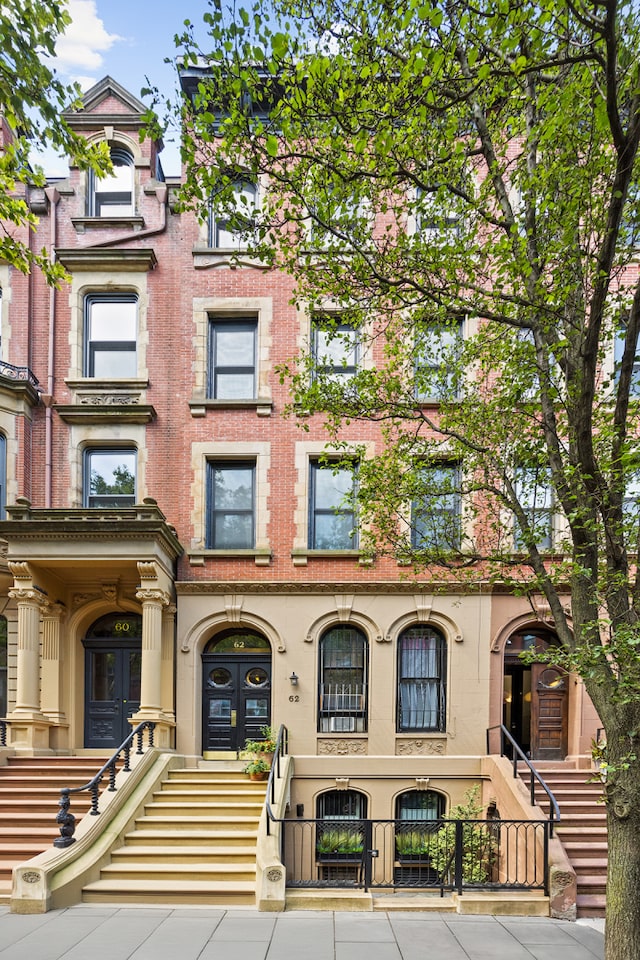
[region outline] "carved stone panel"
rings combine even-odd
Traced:
[[[362,740],[340,739],[320,739],[317,747],[319,755],[367,755],[367,741],[363,739]]]
[[[446,754],[446,739],[414,738],[416,739],[405,739],[396,741],[396,755],[402,756],[413,755],[430,755],[437,756]]]

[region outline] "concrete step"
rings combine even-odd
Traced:
[[[224,863],[220,864],[204,863],[173,863],[167,862],[155,863],[116,862],[101,868],[100,879],[105,881],[114,880],[166,881],[171,880],[201,882],[216,884],[231,881],[255,882],[256,871],[255,857],[253,865],[244,863]]]
[[[238,775],[237,769],[226,771],[226,776],[216,775],[215,766],[204,770],[196,769],[173,770],[145,806],[143,815],[136,819],[133,830],[124,837],[124,845],[113,852],[110,863],[101,869],[99,880],[86,886],[83,892],[83,902],[167,903],[232,905],[237,904],[255,904],[256,856],[257,831],[266,793],[266,784],[254,784]]]
[[[144,879],[143,881],[117,879],[115,880],[98,880],[83,888],[82,899],[84,903],[114,903],[220,905],[255,905],[255,882],[236,880],[216,883],[215,887],[208,881],[173,880],[169,881]]]
[[[236,819],[238,815],[244,817],[253,817],[258,820],[262,811],[263,803],[250,803],[238,802],[234,805],[226,803],[211,802],[185,803],[177,804],[169,802],[155,801],[145,805],[144,811],[146,817],[161,817],[168,818],[190,816],[197,818],[219,817]]]
[[[169,830],[139,829],[133,832],[126,834],[124,839],[126,846],[146,846],[171,847],[178,845],[193,847],[197,848],[215,843],[228,847],[242,847],[251,844],[255,845],[257,838],[257,824],[254,830],[233,830],[221,828],[217,830]],[[140,820],[136,825],[140,827]]]
[[[604,918],[606,911],[606,897],[602,894],[584,894],[578,893],[576,900],[577,911],[578,917],[599,917]]]
[[[136,821],[136,827],[141,830],[151,829],[172,831],[179,830],[191,830],[195,827],[202,830],[214,830],[224,828],[235,830],[257,828],[259,818],[247,816],[235,817],[231,820],[226,816],[161,816],[143,816]]]
[[[608,851],[608,845],[606,841],[596,840],[592,842],[585,841],[563,841],[563,845],[567,854],[573,862],[576,857],[603,858],[606,863]]]
[[[255,865],[256,847],[255,843],[235,846],[227,845],[183,845],[171,844],[168,848],[166,844],[145,846],[141,844],[127,844],[112,853],[111,860],[112,864],[128,862],[143,863],[157,863],[178,862],[187,864],[208,863],[232,863],[236,864],[250,862]]]
[[[571,858],[572,865],[576,873],[581,872],[588,874],[606,875],[608,864],[607,857],[595,857],[581,855],[587,851],[580,850],[580,852]]]

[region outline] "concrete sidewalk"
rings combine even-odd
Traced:
[[[111,907],[86,904],[34,916],[11,915],[6,908],[0,908],[0,960],[534,960],[604,960],[604,937],[594,926],[538,918],[516,917],[491,917],[417,912],[333,913],[300,910],[270,915],[251,909],[236,909],[149,907]]]

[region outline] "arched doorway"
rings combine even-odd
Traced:
[[[503,692],[503,723],[523,751],[533,759],[544,760],[563,760],[567,754],[568,714],[568,686],[566,673],[563,669],[544,663],[526,663],[519,656],[524,652],[544,651],[558,642],[553,632],[532,628],[519,631],[511,635],[505,644]]]
[[[262,727],[271,723],[271,647],[266,638],[254,630],[238,628],[225,631],[209,641],[202,654],[203,704],[202,738],[203,754],[215,751],[237,751],[243,748],[246,739],[260,739]]]
[[[112,749],[119,746],[131,731],[130,717],[139,710],[140,702],[142,615],[117,613],[104,615],[91,626],[82,642],[85,650],[85,718],[84,741],[85,747]]]

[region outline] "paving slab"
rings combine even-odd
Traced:
[[[376,913],[307,911],[264,914],[252,908],[168,907],[109,905],[80,905],[35,916],[14,915],[0,908],[0,960],[119,960],[311,960],[434,960],[562,960],[604,960],[604,936],[597,926],[530,917],[502,917],[392,911]]]

